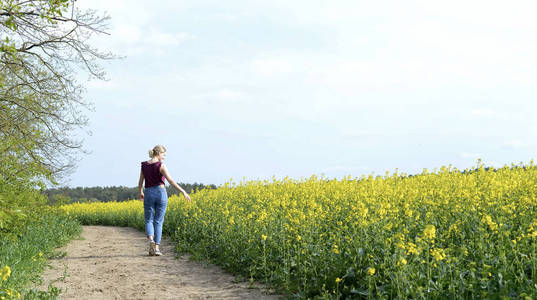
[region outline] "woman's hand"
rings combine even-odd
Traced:
[[[144,194],[142,191],[140,194],[139,200],[142,201],[144,200]]]
[[[191,202],[191,199],[187,193],[185,193],[187,192],[183,193],[183,197],[184,196],[186,201],[189,202]]]

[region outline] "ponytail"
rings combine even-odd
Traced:
[[[166,152],[166,148],[164,146],[160,145],[156,145],[153,149],[149,150],[149,157],[152,158],[153,158],[159,154],[162,153]]]

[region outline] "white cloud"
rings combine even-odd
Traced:
[[[482,108],[480,109],[474,109],[469,112],[471,116],[478,117],[496,118],[497,117],[501,115],[497,111],[487,108]]]
[[[472,118],[484,119],[488,119],[502,121],[507,121],[526,120],[528,116],[525,115],[529,112],[521,111],[513,111],[512,103],[507,103],[501,107],[495,108],[485,108],[485,107],[466,110],[461,111],[461,115],[466,116]]]
[[[110,35],[100,35],[93,38],[94,44],[101,48],[112,51],[120,55],[125,55],[129,56],[152,53],[160,55],[164,54],[167,47],[177,46],[187,40],[195,38],[191,33],[181,31],[177,32],[165,26],[160,25],[161,14],[165,13],[169,13],[175,9],[175,2],[159,2],[159,6],[155,6],[146,1],[117,0],[113,1],[101,0],[92,0],[90,3],[83,1],[76,5],[81,9],[96,9],[98,14],[106,13],[112,19],[109,21],[110,27],[107,31]]]
[[[94,79],[87,82],[86,87],[91,90],[111,90],[119,87],[118,83],[110,80],[100,80]]]
[[[115,27],[111,33],[113,40],[117,43],[135,44],[139,42],[143,36],[142,30],[140,26],[129,24],[120,24]]]
[[[467,159],[471,159],[475,160],[483,157],[482,156],[482,155],[477,153],[463,152],[462,152],[459,154],[461,158]]]
[[[329,5],[309,5],[303,9],[297,9],[298,4],[278,4],[286,7],[305,23],[314,25],[320,22],[326,27],[335,28],[331,55],[315,60],[315,76],[323,83],[351,94],[359,93],[360,88],[398,89],[403,88],[433,88],[469,85],[473,88],[488,88],[507,84],[533,86],[537,77],[537,59],[533,53],[537,53],[537,40],[530,37],[537,35],[537,24],[534,20],[534,13],[537,9],[536,2],[524,1],[512,6],[500,1],[472,1],[471,6],[465,1],[456,1],[446,5],[424,1],[380,3],[347,1]]]
[[[336,166],[331,166],[326,168],[321,171],[324,173],[331,173],[336,172],[340,173],[345,172],[353,172],[360,171],[362,172],[370,170],[371,168],[367,166],[352,166],[338,165],[334,165]]]
[[[183,41],[194,38],[194,36],[188,33],[184,32],[173,33],[161,32],[153,31],[148,34],[148,38],[146,43],[154,47],[172,46],[176,46],[182,43]]]
[[[197,101],[201,100],[206,102],[212,105],[224,105],[224,109],[226,104],[244,104],[249,102],[249,99],[247,93],[243,91],[227,88],[219,89],[194,95],[193,98],[197,100]]]
[[[503,142],[503,146],[510,149],[520,149],[527,148],[531,146],[528,142],[520,139],[512,139],[514,140],[510,140]]]
[[[167,51],[179,45],[188,40],[195,39],[195,36],[189,33],[183,32],[166,32],[156,28],[145,28],[139,25],[121,24],[111,30],[111,41],[109,45],[114,51],[127,56],[154,54],[164,55]]]
[[[264,76],[275,76],[283,74],[289,73],[295,70],[292,61],[287,57],[270,57],[268,58],[263,58],[255,59],[252,63],[253,71],[258,74]]]
[[[218,91],[217,90],[216,94],[218,97],[226,100],[232,100],[242,98],[244,97],[244,93],[243,92],[229,89],[222,89]]]

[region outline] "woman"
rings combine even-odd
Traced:
[[[141,163],[141,169],[139,181],[140,200],[144,201],[144,206],[145,228],[147,237],[149,241],[149,255],[156,256],[162,255],[159,248],[162,234],[162,227],[167,205],[167,195],[164,182],[164,177],[175,188],[182,193],[186,200],[190,202],[191,200],[189,196],[170,176],[166,167],[162,162],[166,156],[166,150],[163,145],[158,145],[149,151],[150,160]],[[145,189],[141,188],[145,179]]]

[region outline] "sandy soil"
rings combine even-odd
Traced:
[[[249,288],[249,282],[236,283],[233,276],[214,266],[192,261],[186,255],[177,258],[171,242],[167,240],[162,241],[161,250],[164,255],[159,257],[148,255],[148,245],[143,233],[131,228],[99,226],[83,226],[82,239],[73,240],[68,246],[58,249],[67,253],[64,257],[51,260],[51,267],[43,273],[44,282],[39,288],[43,290],[52,282],[55,286],[62,289],[61,299],[260,299],[280,299],[275,295],[271,295],[265,290],[257,288]]]

